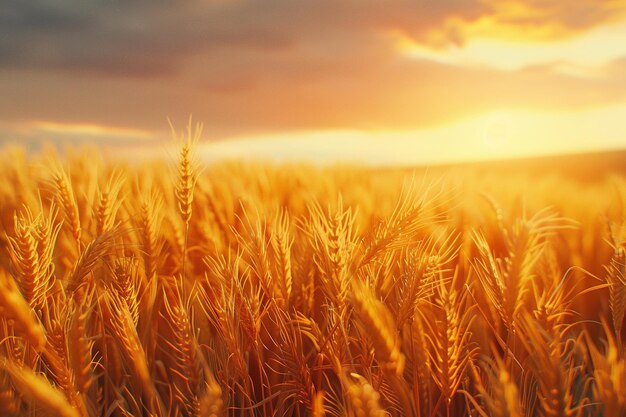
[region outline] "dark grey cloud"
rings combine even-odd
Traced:
[[[105,2],[56,0],[21,0],[9,2],[0,15],[0,66],[16,68],[57,69],[127,75],[156,75],[174,73],[188,56],[221,47],[229,47],[249,49],[278,49],[288,47],[290,43],[289,35],[252,21],[244,27],[231,26],[221,16],[221,12],[213,7],[200,7],[201,2],[197,1],[186,4],[176,2],[148,1],[127,2],[119,1]]]
[[[486,10],[477,0],[426,1],[402,0],[392,2],[382,2],[378,0],[325,0],[311,1],[289,0],[190,0],[183,2],[155,0],[147,1],[4,0],[0,18],[0,65],[6,68],[56,69],[117,75],[162,75],[174,73],[184,67],[187,60],[201,54],[219,60],[224,50],[246,53],[250,51],[275,52],[313,43],[331,55],[338,52],[349,54],[355,44],[370,42],[372,33],[389,28],[401,29],[416,36],[420,33],[435,28],[451,15],[473,18]]]
[[[247,54],[256,51],[267,54],[313,46],[330,56],[353,55],[354,49],[372,41],[372,35],[389,28],[402,31],[419,41],[425,41],[431,31],[441,31],[443,38],[453,43],[462,43],[464,34],[456,28],[443,25],[451,16],[462,21],[471,21],[485,15],[498,14],[498,2],[494,0],[401,0],[391,1],[369,0],[205,0],[167,1],[163,0],[2,0],[0,11],[0,67],[68,71],[109,75],[153,76],[174,74],[184,69],[189,60],[199,55],[214,59],[214,65],[224,65],[218,61],[235,51]],[[515,19],[506,15],[501,17],[507,24],[530,25],[547,25],[556,23],[566,30],[584,28],[611,17],[614,8],[610,0],[583,0],[573,3],[568,0],[518,0],[542,12]]]

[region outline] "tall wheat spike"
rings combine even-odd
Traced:
[[[41,311],[45,303],[46,292],[51,284],[52,256],[50,248],[55,243],[51,240],[57,236],[53,226],[44,222],[41,215],[35,218],[27,208],[24,214],[14,216],[14,223],[15,237],[8,237],[10,251],[9,253],[18,276],[18,283],[25,298],[31,307]]]
[[[481,376],[475,376],[480,397],[484,403],[490,415],[496,417],[522,417],[527,415],[522,403],[519,389],[508,369],[511,368],[502,359],[496,356],[495,362],[491,361],[486,361],[483,367],[484,373],[486,377],[484,382]]]
[[[20,294],[12,278],[7,275],[3,270],[0,270],[0,313],[5,320],[11,320],[18,333],[26,339],[37,351],[42,351],[46,344],[46,337],[45,332],[39,320],[30,308],[27,302]]]
[[[124,179],[123,175],[118,170],[118,173],[114,173],[104,187],[99,191],[98,204],[96,210],[96,234],[100,235],[114,226],[116,214],[122,203],[119,195],[123,185]]]
[[[272,235],[272,247],[275,259],[277,281],[279,282],[280,294],[287,305],[293,292],[293,281],[291,261],[291,249],[293,245],[293,239],[290,233],[290,225],[287,213],[280,212],[274,222],[275,226],[275,230]]]
[[[356,282],[353,285],[351,294],[356,314],[362,323],[364,330],[372,340],[375,354],[381,364],[393,371],[400,376],[404,371],[405,357],[401,350],[398,330],[389,310],[382,302],[377,299],[370,289]]]
[[[457,393],[462,382],[466,379],[468,368],[472,363],[477,352],[477,347],[472,341],[471,325],[475,318],[472,307],[468,304],[469,294],[468,289],[457,290],[456,285],[460,276],[457,269],[452,279],[447,279],[441,274],[436,288],[435,301],[438,311],[438,318],[433,322],[426,322],[427,332],[427,338],[431,346],[430,353],[430,362],[433,379],[441,391],[440,401],[444,398],[448,409],[453,396]]]
[[[595,407],[598,413],[602,413],[607,416],[621,416],[626,415],[626,392],[625,388],[626,380],[626,365],[625,352],[619,350],[618,344],[605,322],[604,329],[607,340],[606,345],[602,351],[587,333],[587,345],[593,367],[593,375],[594,379],[593,390],[594,396],[597,400]]]
[[[64,169],[58,164],[53,170],[51,181],[55,190],[59,204],[64,210],[68,226],[69,225],[70,231],[79,249],[81,248],[81,241],[82,231],[78,206],[74,193],[72,184],[68,175]]]
[[[48,413],[62,417],[81,417],[78,411],[68,403],[67,398],[58,390],[54,387],[42,376],[35,374],[32,370],[21,367],[7,360],[2,360],[0,366],[8,375],[14,387],[22,396],[33,404],[46,410]]]
[[[388,414],[380,407],[380,394],[361,376],[357,374],[352,374],[350,378],[346,377],[344,379],[347,386],[347,390],[350,403],[349,409],[351,413],[350,415],[356,417],[384,417]],[[351,379],[356,379],[356,381],[351,381]]]
[[[610,236],[611,240],[611,245],[614,253],[606,269],[606,279],[609,286],[609,304],[613,327],[621,343],[621,333],[623,325],[624,317],[626,313],[626,247],[624,242],[619,242],[615,236]]]

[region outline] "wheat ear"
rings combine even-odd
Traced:
[[[79,213],[78,206],[70,179],[67,173],[58,165],[52,174],[52,182],[56,192],[56,198],[60,201],[60,206],[64,209],[67,222],[70,228],[71,233],[75,240],[79,251],[81,247],[81,236],[82,232]]]
[[[353,417],[385,417],[389,415],[381,408],[380,401],[380,395],[367,380],[361,376],[353,373],[350,378],[356,379],[356,383],[347,377],[343,377],[350,403],[350,409]]]
[[[405,362],[405,357],[400,348],[400,339],[392,316],[389,310],[381,301],[376,298],[371,289],[358,282],[353,283],[352,302],[358,317],[361,321],[366,334],[370,337],[374,346],[374,351],[379,362],[389,369],[393,370],[398,376],[403,373]]]
[[[44,330],[38,318],[30,308],[22,296],[13,280],[0,268],[0,312],[4,318],[13,320],[15,326],[36,351],[42,351],[46,345],[46,338]]]
[[[609,286],[609,306],[611,314],[612,322],[618,340],[621,344],[621,332],[626,311],[626,248],[613,241],[613,247],[614,253],[608,266],[606,279]]]
[[[63,417],[82,417],[76,409],[72,407],[65,396],[59,390],[52,386],[48,380],[41,376],[36,374],[31,370],[4,359],[0,363],[0,367],[6,371],[15,389],[28,401],[46,410],[52,415]]]
[[[224,402],[222,398],[222,389],[213,376],[213,375],[209,370],[205,370],[206,380],[203,392],[199,399],[199,408],[198,417],[218,417],[222,416],[224,409]]]

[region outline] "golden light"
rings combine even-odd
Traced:
[[[325,130],[249,136],[202,144],[200,154],[204,160],[213,161],[238,159],[245,160],[268,160],[278,162],[304,162],[324,164],[351,163],[364,163],[381,166],[407,166],[479,161],[621,149],[626,148],[626,139],[621,130],[614,128],[620,125],[626,113],[626,103],[596,109],[573,111],[548,112],[535,110],[503,109],[489,112],[432,128],[403,131]]]
[[[22,126],[22,130],[31,130],[43,133],[48,133],[74,135],[101,136],[110,137],[118,137],[120,136],[129,138],[148,139],[154,137],[150,131],[139,129],[111,126],[89,123],[66,123],[50,121],[43,121],[39,120],[28,123],[24,126]]]
[[[481,34],[466,40],[462,45],[448,45],[443,48],[432,48],[425,44],[422,44],[399,32],[392,32],[391,36],[399,53],[411,59],[427,60],[444,64],[465,67],[485,67],[505,71],[516,71],[527,67],[548,65],[557,71],[590,75],[599,73],[604,65],[626,56],[626,20],[612,25],[600,27],[575,37],[549,41],[537,41],[530,37],[512,39],[504,33]]]

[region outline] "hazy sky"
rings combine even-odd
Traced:
[[[143,0],[128,1],[2,0],[0,8],[0,142],[10,140],[36,143],[44,139],[140,147],[168,136],[167,117],[182,128],[190,114],[204,123],[208,157],[252,155],[282,158],[353,159],[381,163],[409,163],[626,148],[626,2],[622,0],[192,0],[181,1]]]

